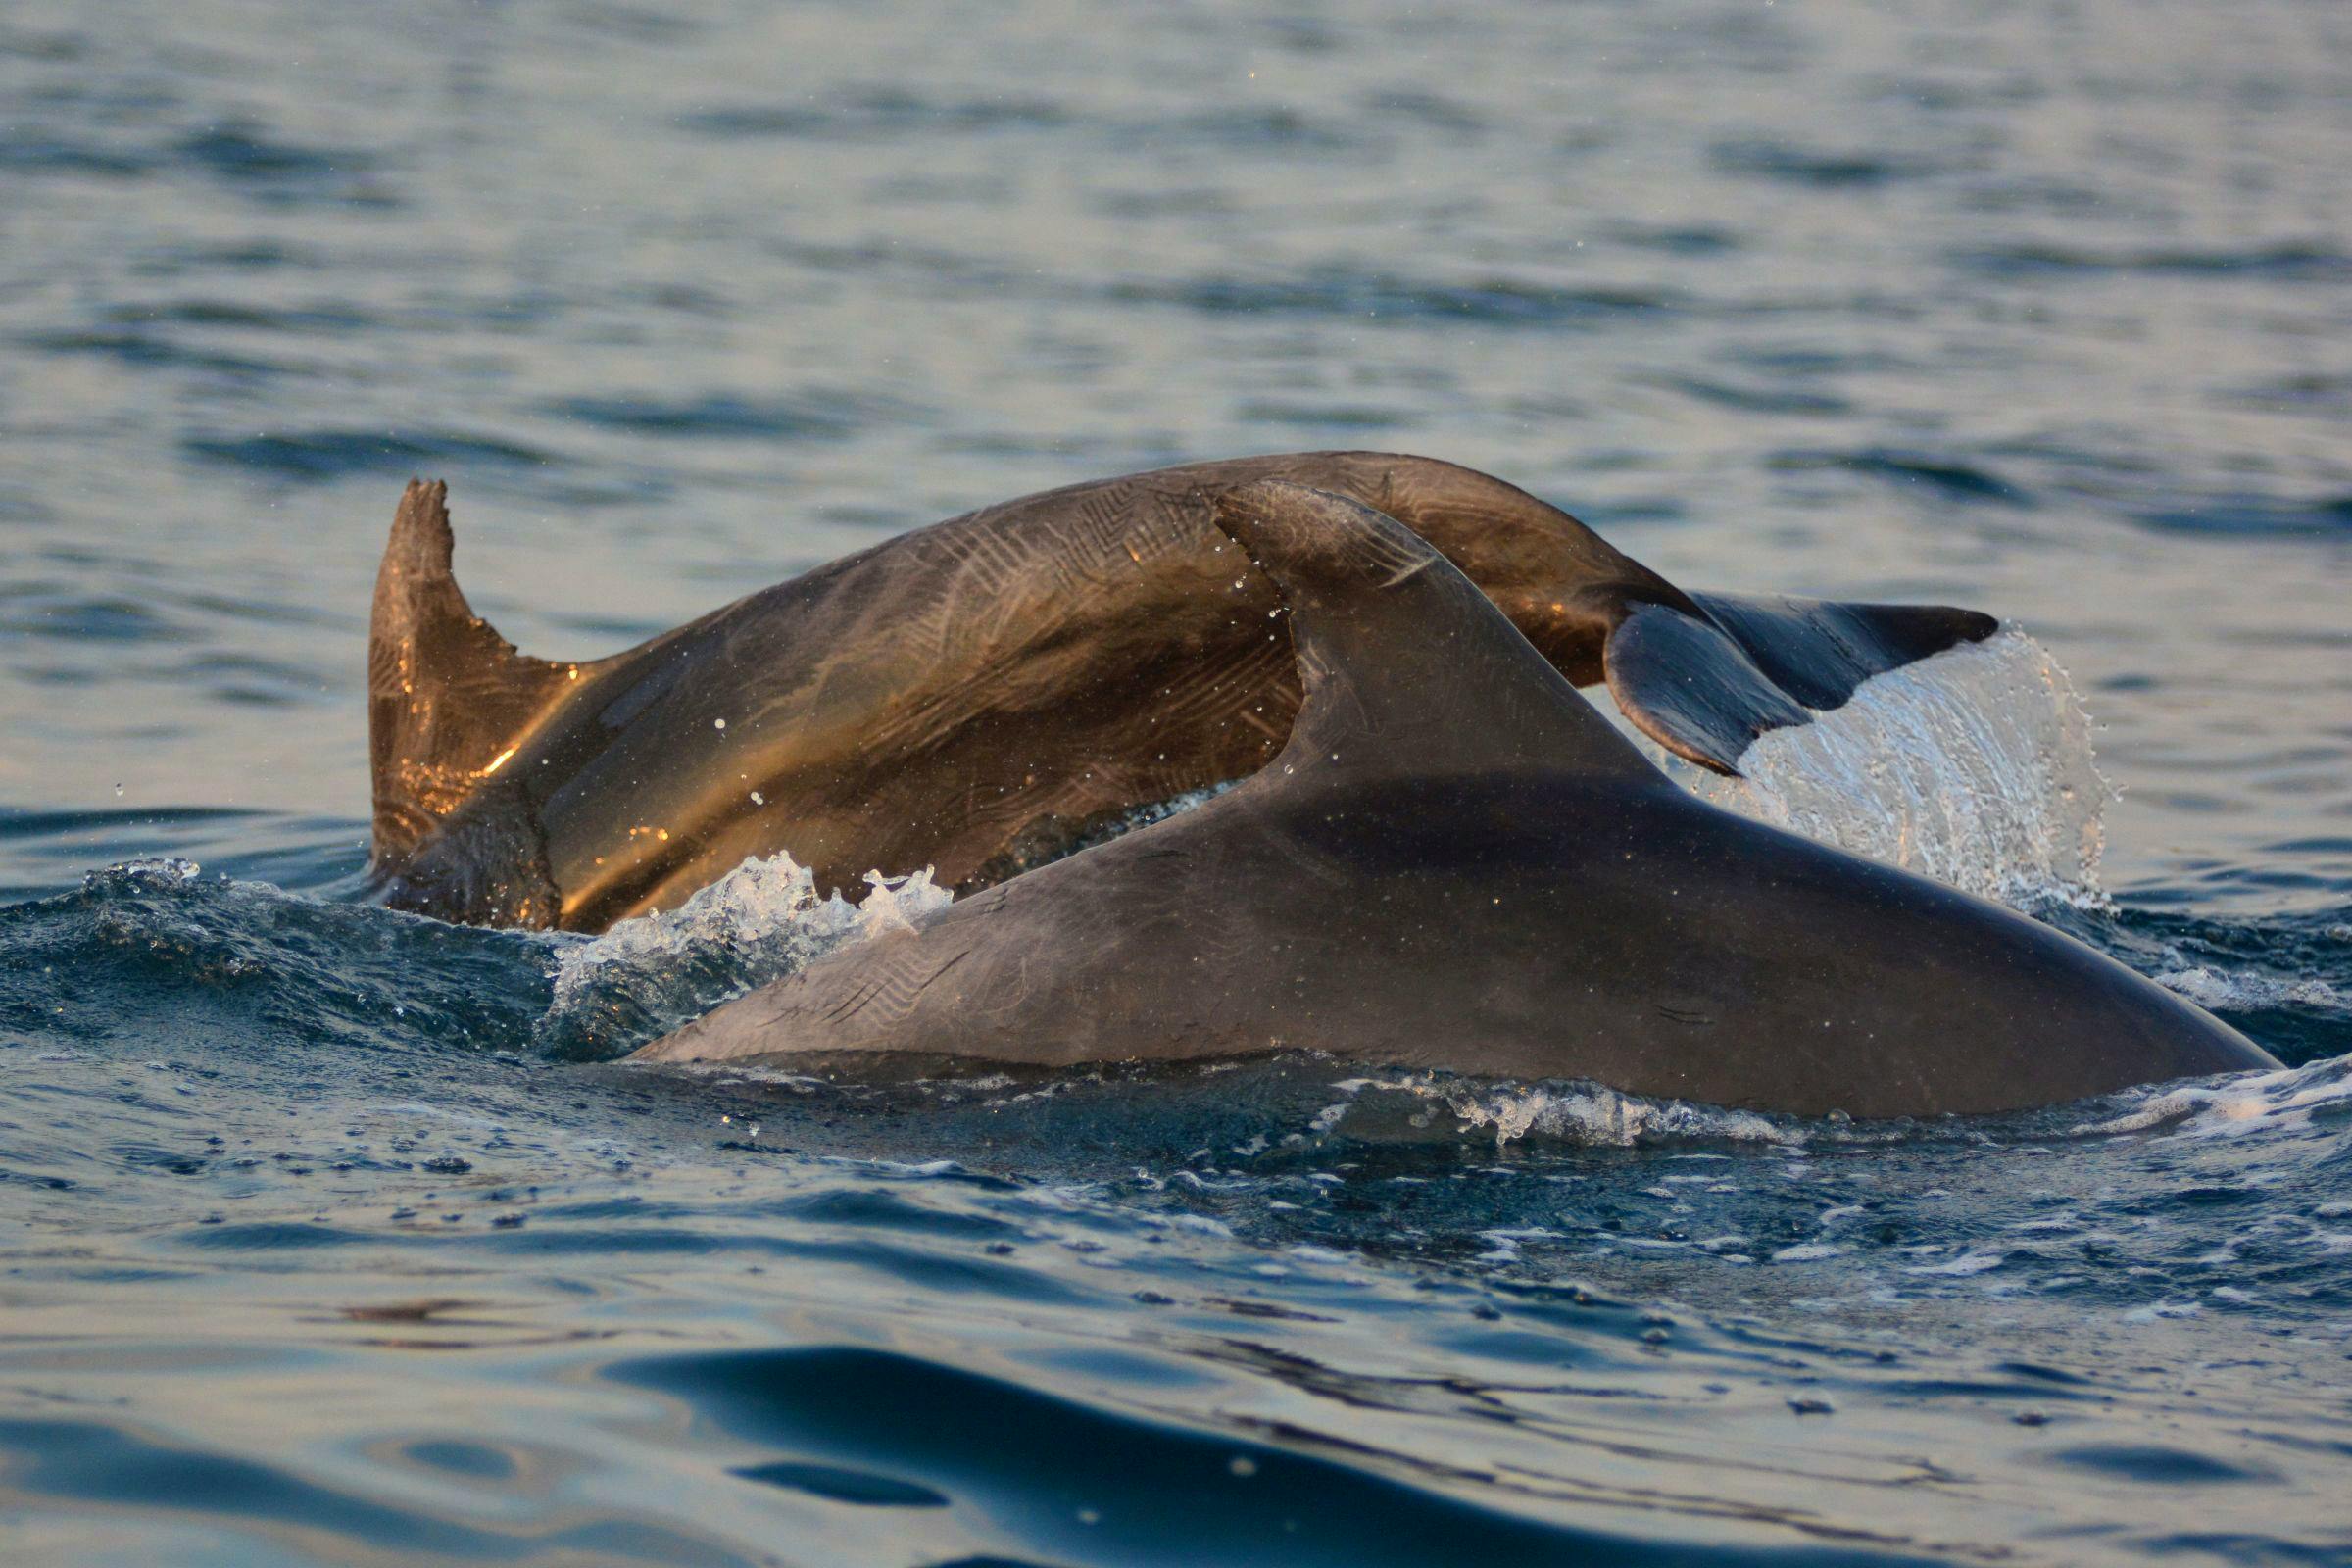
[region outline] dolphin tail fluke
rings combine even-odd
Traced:
[[[1809,722],[1815,713],[1840,708],[1866,679],[1961,644],[1984,641],[2000,625],[1992,615],[1953,607],[1847,604],[1803,599],[1693,594],[1696,614],[1658,602],[1628,602],[1608,636],[1602,654],[1607,683],[1619,706],[1636,726],[1674,754],[1720,773],[1738,775],[1740,757],[1756,738],[1772,729]]]
[[[452,572],[453,539],[443,482],[411,481],[402,497],[379,571],[371,613],[368,671],[370,753],[373,795],[372,869],[381,874],[398,871],[418,843],[494,775],[557,691],[575,677],[576,667],[525,657],[472,611]]]

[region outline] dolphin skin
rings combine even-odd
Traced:
[[[461,921],[596,931],[622,917],[674,906],[747,858],[788,851],[827,888],[858,888],[865,872],[934,869],[941,883],[968,894],[1056,857],[1151,805],[1257,772],[1284,744],[1299,700],[1296,665],[1274,588],[1214,525],[1216,498],[1261,478],[1304,483],[1380,507],[1459,565],[1561,673],[1580,685],[1603,680],[1635,723],[1679,755],[1728,773],[1755,735],[1841,705],[1864,678],[1995,630],[1993,618],[1966,610],[1685,594],[1548,504],[1489,475],[1421,457],[1343,452],[1270,456],[1170,468],[1029,496],[917,530],[732,604],[612,658],[573,664],[526,658],[472,612],[452,572],[453,539],[442,486],[412,483],[400,506],[377,582],[368,663],[376,896],[387,904]]]
[[[1630,1093],[1773,1111],[1878,1118],[1996,1111],[2080,1099],[2145,1082],[2278,1065],[2264,1052],[2205,1012],[2075,940],[1997,906],[1714,808],[1674,786],[1603,719],[1468,578],[1414,533],[1358,501],[1276,481],[1223,493],[1215,518],[1282,595],[1304,698],[1281,754],[1249,780],[1196,809],[1025,873],[736,1000],[636,1054],[645,1061],[806,1062],[885,1054],[1042,1064],[1198,1059],[1307,1048],[1350,1060],[1530,1078],[1592,1080]]]

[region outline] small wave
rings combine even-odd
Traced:
[[[19,175],[62,175],[121,179],[137,178],[152,172],[157,161],[150,153],[95,142],[44,134],[34,127],[12,126],[10,136],[0,138],[0,168]]]
[[[375,156],[367,150],[351,146],[311,146],[280,139],[254,122],[230,120],[181,138],[170,151],[186,166],[268,204],[314,202],[381,208],[397,204],[382,178]]]
[[[1653,225],[1637,221],[1620,220],[1611,224],[1611,236],[1621,244],[1679,256],[1710,257],[1738,252],[1750,242],[1740,230],[1711,223]]]
[[[1254,424],[1266,424],[1304,428],[1328,428],[1357,430],[1391,429],[1414,423],[1415,416],[1405,409],[1345,403],[1324,405],[1271,400],[1254,400],[1241,405],[1236,416]]]
[[[1677,1101],[1651,1100],[1590,1083],[1534,1084],[1461,1080],[1433,1073],[1351,1078],[1336,1085],[1349,1097],[1315,1117],[1314,1132],[1382,1141],[1413,1136],[1490,1133],[1496,1147],[1536,1139],[1585,1146],[1630,1148],[1681,1142],[1787,1143],[1803,1141],[1794,1120]]]
[[[689,133],[719,140],[767,139],[861,140],[924,134],[971,135],[999,130],[1052,128],[1069,123],[1073,116],[1062,106],[1045,99],[1000,97],[936,101],[897,89],[867,89],[821,104],[741,104],[712,107],[680,115],[676,124]]]
[[[190,807],[158,808],[31,810],[0,806],[0,841],[89,831],[122,831],[130,827],[160,824],[202,824],[220,821],[240,821],[263,817],[269,813],[252,808],[221,807]],[[149,857],[148,864],[183,864],[187,862]]]
[[[2347,999],[2327,981],[2315,978],[2284,979],[2271,976],[2224,973],[2202,965],[2157,973],[2154,980],[2209,1010],[2245,1012],[2291,1006],[2337,1008],[2347,1005]]]
[[[1663,376],[1658,382],[1702,402],[1742,412],[1802,416],[1835,416],[1851,413],[1852,403],[1842,396],[1777,384],[1740,385],[1698,375]]]
[[[1150,148],[1159,157],[1180,147],[1224,151],[1237,155],[1312,153],[1334,160],[1361,160],[1370,155],[1365,141],[1333,120],[1283,107],[1240,111],[1224,106],[1211,110],[1133,119],[1106,128],[1113,143],[1133,148]]]
[[[2106,251],[2040,243],[1972,249],[1955,254],[1954,262],[1973,270],[2004,277],[2031,277],[2133,273],[2190,278],[2235,278],[2266,282],[2335,281],[2352,274],[2352,257],[2331,244],[2306,240],[2288,240],[2234,249],[2161,248],[2131,251]]]
[[[572,939],[558,949],[553,998],[537,1031],[542,1052],[573,1058],[609,1058],[655,1039],[704,1014],[725,1000],[787,974],[851,940],[911,925],[915,919],[949,904],[953,894],[933,883],[928,869],[898,879],[867,872],[870,893],[857,906],[835,893],[818,897],[813,872],[783,853],[768,858],[750,858],[719,880],[694,894],[677,910],[621,921],[598,937]]]
[[[2138,511],[2134,515],[2146,525],[2173,531],[2217,534],[2314,534],[2352,527],[2352,493],[2307,497],[2222,493],[2182,501],[2176,498]]]
[[[249,437],[192,436],[182,439],[182,449],[195,458],[227,466],[262,470],[291,481],[320,482],[367,474],[397,476],[437,468],[546,466],[554,461],[548,453],[513,442],[431,431],[397,432],[349,429],[316,429],[258,434]]]
[[[47,355],[105,357],[138,369],[167,368],[188,369],[240,378],[257,378],[285,372],[292,368],[250,357],[213,352],[174,341],[151,331],[126,329],[102,331],[63,331],[31,334],[20,340],[25,348]]]
[[[379,315],[351,304],[336,301],[270,305],[204,295],[170,298],[110,307],[100,314],[104,323],[124,327],[196,327],[306,337],[366,331],[385,324]]]
[[[256,1039],[300,1040],[302,1050],[337,1046],[407,1050],[429,1044],[500,1051],[524,1040],[544,1004],[544,937],[453,925],[371,906],[323,900],[204,871],[192,860],[165,858],[131,861],[89,873],[74,891],[0,908],[0,1024],[76,1039],[184,1041],[214,1032],[249,1033]]]
[[[2217,919],[2180,911],[2124,909],[2086,920],[2065,910],[2043,911],[2051,923],[2096,945],[2192,1002],[2228,1017],[2290,1066],[2343,1055],[2352,1043],[2352,954],[2346,951],[2347,927],[2341,907],[2291,914]]]
[[[1791,450],[1776,454],[1770,461],[1774,468],[1786,471],[1824,469],[1841,470],[1918,489],[1924,488],[1947,500],[1967,504],[1992,504],[2020,507],[2031,504],[2030,494],[1980,462],[1969,462],[1936,454],[1891,449],[1876,448],[1853,452]]]
[[[885,400],[845,392],[814,389],[799,394],[766,398],[718,393],[677,402],[636,395],[566,398],[551,405],[551,412],[563,417],[631,434],[660,438],[815,440],[844,438],[874,418],[906,416],[908,410]]]
[[[102,810],[93,808],[30,811],[0,806],[0,900],[49,899],[85,886],[91,864],[125,861],[198,860],[241,883],[263,883],[296,894],[355,885],[365,857],[366,823],[338,817],[306,817],[245,808],[138,807]]]
[[[1293,315],[1399,319],[1437,319],[1461,323],[1500,323],[1529,327],[1589,325],[1599,319],[1681,307],[1682,296],[1648,286],[1554,286],[1523,278],[1492,277],[1453,283],[1328,268],[1282,279],[1219,276],[1179,279],[1138,279],[1111,284],[1103,293],[1112,303],[1173,305],[1209,315]]]
[[[2216,1082],[2187,1084],[2138,1092],[2137,1102],[2111,1117],[2072,1128],[2078,1135],[2110,1135],[2159,1131],[2200,1138],[2231,1137],[2305,1130],[2322,1121],[2339,1124],[2352,1120],[2352,1056],[2339,1056],[2293,1069],[2241,1075]]]
[[[1740,758],[1743,776],[1730,779],[1696,768],[1642,738],[1644,752],[1688,789],[1716,805],[1836,847],[2026,908],[2060,902],[2086,909],[2107,906],[2097,871],[2104,845],[2103,814],[2114,790],[2094,764],[2089,718],[2065,671],[2038,643],[2012,627],[1994,636],[1871,678],[1843,707],[1761,737]]]
[[[0,587],[0,632],[18,636],[53,638],[79,644],[96,642],[183,644],[196,639],[196,632],[159,610],[155,603],[122,595],[78,590],[60,583],[35,581]]]
[[[1872,187],[1940,173],[1948,167],[1944,162],[1880,152],[1831,151],[1799,147],[1777,140],[1753,137],[1720,142],[1712,150],[1712,162],[1724,172],[1824,189]]]

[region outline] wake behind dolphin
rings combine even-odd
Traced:
[[[2202,1011],[2078,942],[1994,905],[1718,810],[1677,789],[1645,761],[1439,551],[1366,505],[1292,484],[1259,481],[1223,496],[1215,518],[1283,595],[1304,698],[1282,752],[1251,779],[1193,812],[1074,855],[812,963],[644,1049],[637,1059],[799,1062],[886,1054],[1039,1063],[1193,1059],[1305,1048],[1355,1060],[1532,1078],[1586,1078],[1640,1095],[1797,1113],[1890,1117],[1995,1111],[2087,1097],[2145,1082],[2277,1065],[2267,1054]]]

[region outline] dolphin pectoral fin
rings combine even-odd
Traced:
[[[1740,757],[1762,733],[1810,721],[1814,713],[1842,707],[1864,680],[1960,644],[1981,641],[1998,628],[1997,619],[1978,612],[1939,606],[1862,605],[1799,599],[1692,594],[1699,616],[1661,603],[1632,603],[1605,640],[1603,661],[1607,685],[1627,718],[1668,751],[1720,773],[1738,775]]]
[[[1348,497],[1284,481],[1262,479],[1217,497],[1215,518],[1281,592],[1304,695],[1286,747],[1265,771],[1279,776],[1339,770],[1358,775],[1414,775],[1528,767],[1657,776],[1651,767],[1465,575],[1436,549],[1388,515]]]
[[[417,846],[492,782],[537,716],[577,677],[581,667],[526,658],[473,612],[453,576],[453,543],[444,483],[411,481],[399,506],[376,582],[370,624],[368,697],[373,811],[371,869],[381,876],[397,873]]]

